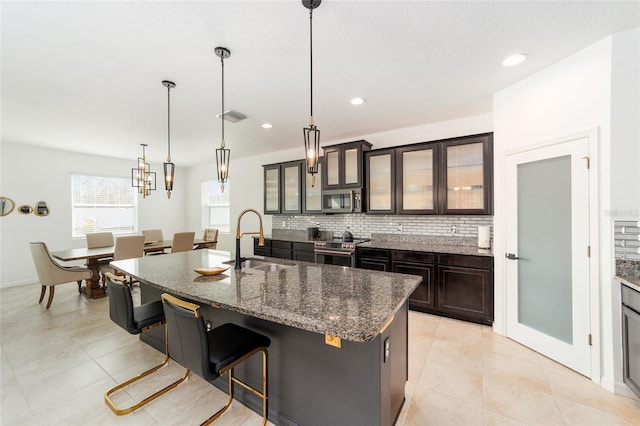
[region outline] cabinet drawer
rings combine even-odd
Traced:
[[[442,254],[438,256],[438,265],[456,266],[480,269],[485,269],[489,270],[493,269],[493,258],[489,257],[478,256],[458,255]]]
[[[376,259],[389,260],[390,258],[390,251],[386,249],[368,248],[358,248],[357,252],[359,257],[364,258]]]
[[[275,258],[290,259],[292,259],[292,252],[293,251],[284,249],[272,248],[271,252],[271,256]]]
[[[288,241],[273,240],[272,239],[271,244],[272,249],[278,249],[291,250],[292,246],[292,242]]]
[[[312,243],[307,243],[293,242],[293,250],[297,252],[300,251],[309,252],[313,252],[314,248],[314,244]]]
[[[416,263],[423,264],[435,264],[435,254],[433,253],[417,252],[409,251],[393,250],[392,253],[392,261],[400,261]]]

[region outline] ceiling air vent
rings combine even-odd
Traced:
[[[233,110],[228,110],[224,112],[224,116],[225,120],[232,123],[236,123],[247,118],[248,117],[243,114]],[[221,118],[223,114],[221,113],[216,115],[217,118]]]

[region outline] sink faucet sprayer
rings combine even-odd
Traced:
[[[242,261],[247,259],[240,256],[240,240],[243,235],[252,234],[259,234],[258,246],[264,246],[264,235],[263,230],[262,217],[258,211],[254,209],[244,209],[239,215],[237,220],[236,239],[235,264],[235,269],[240,271]],[[240,226],[242,216],[248,212],[254,212],[258,216],[259,220],[259,232],[247,232],[241,233]]]

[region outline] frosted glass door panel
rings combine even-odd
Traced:
[[[405,210],[431,210],[434,208],[433,185],[433,149],[417,150],[402,153],[402,202],[403,200],[402,208]]]
[[[265,189],[265,211],[279,211],[279,199],[278,195],[279,189],[279,170],[280,169],[276,168],[266,170]]]
[[[334,151],[330,152],[325,152],[325,160],[327,163],[327,185],[340,185],[340,177],[339,170],[340,172],[339,161],[339,151]]]
[[[318,172],[316,173],[315,182],[314,186],[311,185],[312,177],[309,173],[305,173],[305,211],[321,211],[321,202],[322,204],[321,195],[322,167],[318,167]]]
[[[284,211],[296,212],[300,210],[299,202],[300,198],[299,190],[300,186],[300,167],[297,165],[284,168]]]
[[[446,149],[447,173],[447,209],[484,209],[484,188],[483,143],[474,143],[472,144],[449,146]]]
[[[518,197],[518,275],[518,322],[553,337],[571,344],[573,339],[572,308],[572,262],[571,159],[570,155],[553,158],[517,165]]]
[[[391,154],[369,156],[370,189],[369,190],[369,210],[387,210],[391,209],[391,198],[392,194],[391,183],[392,179],[391,175],[392,171],[391,166]]]
[[[359,182],[358,177],[359,176],[358,169],[358,154],[359,150],[356,148],[351,149],[344,150],[345,174],[345,184],[356,184]]]

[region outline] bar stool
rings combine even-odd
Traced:
[[[108,290],[110,319],[131,334],[138,334],[151,328],[165,324],[165,318],[162,301],[157,301],[134,307],[130,287],[125,278],[108,272],[106,274]],[[108,390],[104,397],[107,404],[118,416],[128,414],[157,398],[175,387],[186,379],[187,375],[169,385],[130,407],[122,408],[117,407],[110,397],[114,393],[160,369],[169,361],[168,351],[165,351],[165,358],[160,364]]]
[[[224,374],[228,374],[228,393],[229,397],[226,404],[202,424],[206,425],[211,423],[222,415],[230,405],[233,399],[234,385],[236,383],[263,399],[263,425],[266,425],[268,413],[267,394],[267,375],[268,357],[267,348],[270,344],[270,338],[246,328],[231,323],[227,323],[208,331],[198,305],[181,300],[164,292],[161,297],[164,304],[168,352],[171,358],[186,368],[185,377],[191,371],[210,382]],[[258,352],[262,352],[262,393],[234,376],[234,367],[243,362]]]

